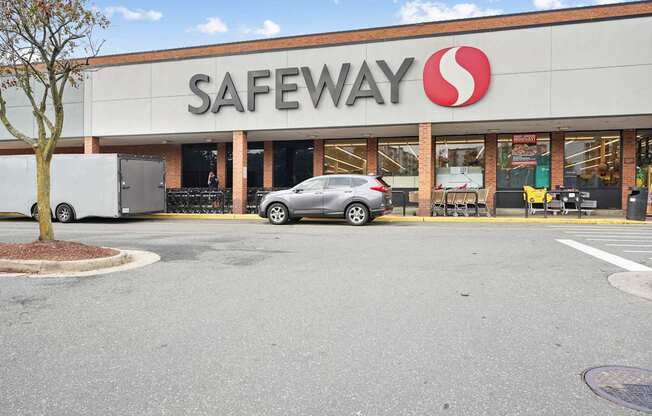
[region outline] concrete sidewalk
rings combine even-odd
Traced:
[[[426,222],[449,223],[519,223],[542,224],[621,224],[652,225],[652,223],[633,221],[620,217],[584,217],[580,219],[575,216],[550,216],[544,219],[543,215],[527,217],[509,216],[501,217],[455,217],[451,216],[443,217],[431,217],[388,215],[377,218],[375,222]],[[161,213],[139,216],[143,218],[172,219],[193,219],[216,220],[236,220],[259,221],[266,221],[266,219],[262,218],[256,214],[190,214],[168,213]],[[332,221],[338,219],[322,218],[309,218],[308,221]]]

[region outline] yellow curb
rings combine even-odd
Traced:
[[[537,224],[583,224],[606,225],[621,225],[625,224],[648,225],[652,225],[649,223],[618,218],[595,218],[585,217],[581,219],[577,218],[570,218],[550,217],[546,218],[540,217],[536,218],[530,217],[526,218],[522,217],[422,217],[424,222],[429,222],[478,223],[514,223]]]

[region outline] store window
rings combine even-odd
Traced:
[[[640,187],[644,186],[649,188],[652,183],[652,130],[639,130],[636,135],[637,163],[637,168],[636,185]]]
[[[209,172],[216,172],[217,148],[215,144],[184,144],[182,147],[182,186],[195,188],[200,187],[207,187],[208,178]]]
[[[502,134],[498,136],[497,161],[497,188],[501,190],[518,190],[526,186],[531,186],[537,188],[550,188],[550,136],[547,132],[542,134]]]
[[[354,139],[352,140],[329,140],[325,141],[324,150],[324,174],[367,174],[367,147],[365,139]]]
[[[621,139],[620,132],[613,131],[611,132],[589,132],[567,133],[565,139],[564,183],[566,187],[585,189],[618,188],[621,182]]]
[[[289,188],[294,186],[306,179],[313,176],[313,161],[314,145],[312,140],[302,140],[300,141],[282,141],[274,142],[274,153],[273,186],[280,188]]]
[[[484,136],[480,135],[475,135],[471,136],[451,136],[437,137],[435,150],[436,154],[436,183],[438,187],[449,188],[457,188],[461,187],[476,188],[481,188],[484,184],[484,157],[485,151],[484,140]]]
[[[248,188],[263,188],[264,163],[264,142],[249,142],[247,146],[247,184]]]
[[[393,188],[418,188],[418,163],[419,149],[418,138],[410,138],[406,139],[402,138],[392,139],[380,139],[378,143],[378,160],[379,172],[384,176],[384,180]]]

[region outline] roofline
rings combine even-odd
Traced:
[[[282,50],[341,45],[357,43],[385,41],[421,37],[525,28],[647,16],[652,15],[652,0],[646,0],[626,3],[578,7],[563,9],[517,13],[473,18],[378,27],[281,37],[268,39],[261,39],[139,52],[105,55],[85,59],[90,66],[105,66],[131,64],[238,54],[266,52]]]

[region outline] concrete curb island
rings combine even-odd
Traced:
[[[616,288],[626,293],[652,301],[652,272],[622,272],[610,275],[608,278],[609,283]]]
[[[146,251],[132,250],[120,250],[121,254],[125,255],[128,261],[100,268],[81,270],[54,270],[40,273],[28,272],[7,272],[9,273],[0,272],[0,278],[58,278],[62,277],[69,278],[88,277],[118,272],[140,268],[157,262],[161,260],[158,254]],[[77,261],[66,263],[77,263]]]
[[[0,259],[0,270],[6,271],[10,273],[49,274],[53,274],[71,272],[83,272],[108,268],[119,266],[127,263],[131,261],[130,255],[124,251],[118,249],[119,253],[113,256],[109,257],[79,260],[60,261],[44,260],[20,260]]]

